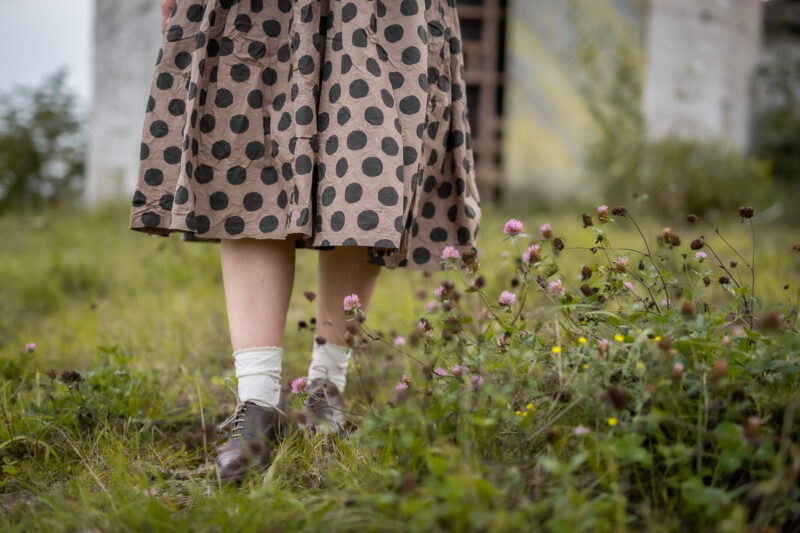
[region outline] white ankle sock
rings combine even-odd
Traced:
[[[327,378],[337,386],[340,392],[343,392],[346,382],[346,374],[350,357],[352,353],[351,349],[346,346],[340,346],[327,343],[320,345],[315,339],[313,344],[312,359],[309,369],[308,376],[309,380],[320,378]]]
[[[238,382],[238,392],[240,401],[250,401],[265,407],[277,405],[280,399],[281,387],[280,381],[281,377],[281,359],[284,347],[278,346],[263,346],[239,349],[232,353],[235,360],[235,369]]]

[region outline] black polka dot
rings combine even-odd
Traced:
[[[378,226],[379,222],[379,216],[375,211],[371,210],[366,210],[358,214],[357,220],[357,224],[359,228],[366,231],[374,229]]]
[[[259,223],[259,227],[260,231],[264,233],[268,233],[273,231],[277,228],[279,223],[278,218],[273,215],[267,215],[261,219]]]
[[[174,79],[172,75],[166,72],[162,72],[157,76],[156,81],[156,85],[158,89],[163,90],[168,90],[172,88],[174,81]]]
[[[272,166],[268,166],[263,169],[260,176],[263,183],[267,185],[271,185],[277,183],[278,177],[277,170]]]
[[[350,119],[351,115],[349,108],[345,106],[341,108],[337,113],[337,121],[339,125],[343,125],[347,123]]]
[[[230,128],[233,133],[240,134],[246,132],[249,126],[248,118],[244,115],[234,115],[230,121]]]
[[[430,219],[435,215],[435,207],[432,202],[428,201],[423,204],[421,211],[421,215],[423,218]]]
[[[325,146],[325,152],[329,155],[333,155],[338,149],[339,143],[337,135],[331,135],[327,140]]]
[[[162,170],[152,168],[147,170],[144,174],[144,182],[151,186],[157,186],[163,184],[164,176]]]
[[[349,54],[343,54],[341,61],[341,74],[347,74],[351,69],[353,64],[352,59]]]
[[[326,187],[321,196],[321,202],[323,206],[328,206],[332,204],[336,196],[336,190],[334,186]]]
[[[307,208],[303,208],[296,222],[296,226],[299,227],[305,226],[308,223],[309,219],[309,209]]]
[[[373,106],[369,106],[365,111],[365,119],[369,124],[373,125],[378,126],[382,124],[384,120],[384,116],[382,111],[378,108]]]
[[[150,127],[150,132],[153,136],[157,138],[161,138],[167,135],[169,131],[168,125],[164,121],[158,120],[152,123]]]
[[[246,178],[246,172],[244,168],[239,165],[232,167],[227,171],[226,176],[228,182],[233,185],[240,185],[245,182]]]
[[[251,42],[248,46],[248,54],[251,58],[256,59],[261,59],[266,55],[267,49],[265,44],[261,42]]]
[[[384,187],[379,190],[378,195],[378,199],[381,204],[388,206],[393,206],[397,204],[399,198],[396,190],[392,187]]]
[[[351,183],[346,187],[345,192],[345,201],[348,203],[354,203],[358,202],[361,198],[363,193],[363,189],[360,184],[356,183]]]
[[[230,77],[235,81],[240,82],[244,82],[248,80],[250,76],[250,70],[248,66],[242,63],[232,65],[230,72]]]
[[[396,156],[399,152],[399,147],[397,142],[393,138],[389,137],[384,137],[381,142],[382,151],[386,154],[390,156]]]
[[[244,220],[238,216],[234,215],[229,217],[225,219],[224,227],[228,234],[233,235],[239,234],[243,232],[245,224]]]
[[[366,32],[363,28],[359,28],[353,32],[352,38],[352,42],[354,46],[358,47],[363,48],[367,46],[367,36]]]
[[[265,147],[263,143],[258,141],[254,141],[247,144],[245,149],[245,153],[248,158],[252,160],[257,160],[263,158],[265,154]]]
[[[352,150],[360,150],[366,146],[367,138],[366,134],[360,130],[355,130],[350,133],[347,138],[347,147]]]
[[[403,36],[403,27],[398,24],[393,24],[386,27],[384,31],[384,36],[388,42],[393,43],[398,42]]]
[[[306,125],[311,123],[313,119],[313,111],[311,107],[307,105],[302,105],[297,111],[295,116],[295,120],[297,124],[302,125]]]
[[[213,168],[209,166],[205,165],[200,165],[196,168],[194,176],[196,181],[200,184],[205,184],[211,182],[213,178]]]
[[[310,157],[306,154],[302,154],[296,158],[295,168],[298,174],[302,175],[307,174],[312,171],[312,162]]]
[[[340,231],[344,226],[345,220],[345,216],[344,212],[340,211],[336,211],[331,217],[330,224],[332,231]]]
[[[346,23],[351,21],[356,16],[357,12],[357,8],[355,4],[350,2],[342,7],[341,15],[342,21]]]
[[[393,89],[397,89],[401,87],[404,83],[404,76],[399,72],[394,71],[389,73],[389,78]]]
[[[160,215],[159,215],[153,211],[148,211],[143,213],[141,217],[142,224],[147,227],[158,227],[160,223],[161,219]]]
[[[380,159],[376,157],[366,157],[362,163],[362,170],[366,176],[371,177],[377,177],[382,173],[383,169],[383,165]]]
[[[368,71],[376,77],[381,75],[381,69],[377,62],[374,58],[368,58],[366,62],[366,67]]]
[[[349,93],[352,98],[362,98],[366,96],[369,91],[369,87],[365,80],[361,79],[357,79],[350,83],[349,89]]]
[[[427,248],[420,247],[416,247],[412,253],[412,257],[415,262],[419,264],[423,264],[427,263],[430,259],[430,253]]]
[[[270,67],[266,67],[262,74],[262,81],[265,85],[270,86],[274,85],[277,81],[277,72]]]
[[[443,242],[447,240],[448,235],[445,229],[440,227],[436,227],[431,230],[429,237],[432,242]]]
[[[401,61],[406,65],[413,65],[419,63],[421,56],[420,50],[414,46],[410,46],[403,50],[401,54]]]
[[[270,37],[277,37],[279,34],[280,36],[281,28],[280,22],[276,20],[271,19],[266,21],[261,25],[266,35]]]
[[[209,198],[209,203],[211,208],[215,210],[221,210],[227,208],[229,202],[228,197],[223,191],[218,191],[211,194]]]
[[[233,97],[232,92],[226,89],[222,88],[218,89],[215,100],[215,105],[221,108],[225,108],[229,106],[233,103]]]
[[[412,114],[417,113],[420,109],[420,100],[415,96],[411,95],[405,97],[401,99],[399,103],[399,107],[401,112],[407,114]]]
[[[179,164],[181,160],[182,152],[180,148],[176,146],[165,148],[164,153],[164,161],[169,164]]]
[[[263,95],[262,91],[256,89],[252,91],[248,94],[247,101],[249,106],[254,109],[261,109],[263,105]]]
[[[313,58],[309,55],[304,55],[299,59],[298,64],[298,68],[299,72],[303,75],[308,75],[313,73],[315,67],[315,63]]]
[[[348,169],[348,163],[346,158],[342,157],[337,161],[336,168],[336,175],[340,178],[344,176]]]
[[[245,209],[249,211],[253,211],[257,210],[261,208],[263,204],[263,199],[260,193],[254,192],[250,192],[245,195],[243,201],[243,205]]]
[[[332,85],[329,91],[329,100],[331,103],[335,103],[339,100],[341,93],[341,87],[338,83],[334,83],[336,84]]]

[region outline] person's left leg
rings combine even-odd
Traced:
[[[366,247],[342,246],[333,249],[319,252],[318,286],[316,332],[321,343],[315,338],[312,351],[312,359],[308,373],[310,393],[306,406],[314,417],[324,421],[324,430],[339,433],[344,427],[345,421],[341,411],[342,403],[341,394],[344,390],[348,364],[352,353],[346,342],[345,333],[348,326],[353,324],[346,320],[343,302],[346,295],[358,294],[361,307],[365,312],[368,308],[382,267],[367,263]],[[313,420],[310,424],[316,426]]]

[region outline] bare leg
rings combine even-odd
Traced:
[[[339,246],[331,250],[319,252],[317,315],[316,333],[327,341],[340,346],[345,345],[344,333],[348,323],[345,318],[343,307],[344,296],[354,293],[358,294],[363,310],[367,309],[373,293],[381,267],[367,263],[366,248],[355,246]]]
[[[295,244],[293,239],[279,240],[243,238],[241,239],[221,239],[221,262],[230,334],[233,350],[258,346],[282,346],[286,317],[294,280],[295,258]]]

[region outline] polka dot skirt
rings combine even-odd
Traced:
[[[334,246],[355,245],[367,247],[369,263],[422,270],[441,270],[441,251],[450,244],[466,255],[477,255],[476,240],[480,216],[467,111],[460,28],[454,0],[177,0],[158,54],[143,125],[140,170],[131,208],[130,228],[157,236],[181,231],[183,240],[215,242],[230,238],[295,239],[296,247],[326,249]]]

